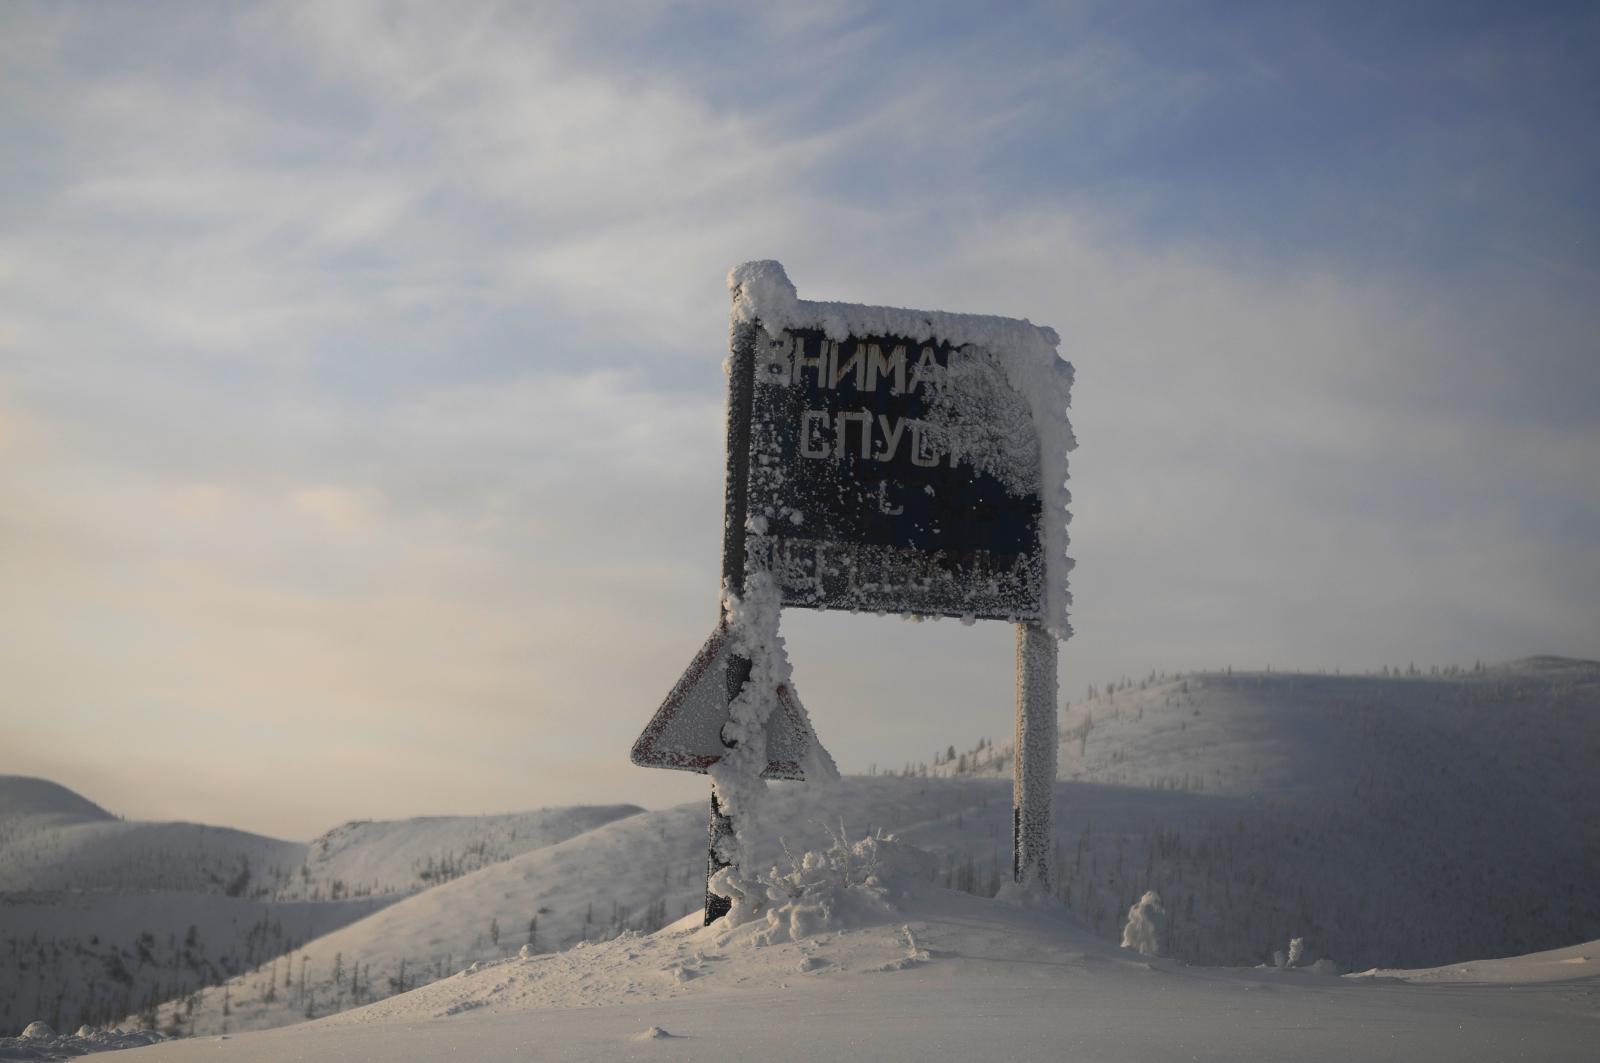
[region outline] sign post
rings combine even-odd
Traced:
[[[731,333],[730,344],[722,575],[723,591],[720,621],[724,626],[728,621],[726,605],[729,596],[744,596],[747,559],[747,497],[752,401],[753,397],[756,330],[754,323],[738,323]],[[715,787],[711,790],[708,835],[707,884],[703,924],[709,925],[730,911],[731,901],[710,889],[711,878],[719,870],[730,865],[736,836],[732,819],[722,811]],[[728,707],[734,703],[751,673],[752,661],[742,656],[730,656],[725,672],[725,696]]]
[[[1057,718],[1057,641],[1053,635],[1032,624],[1017,624],[1017,681],[1013,819],[1013,881],[1049,890],[1053,881],[1051,858],[1053,847],[1053,795],[1057,764],[1058,735]]]
[[[762,777],[803,778],[807,769],[833,771],[788,680],[781,647],[750,638],[727,608],[753,588],[774,589],[782,606],[1010,621],[1017,625],[1017,704],[1013,875],[1020,884],[1049,887],[1056,746],[1057,643],[1068,636],[1066,452],[1076,446],[1066,416],[1073,370],[1056,355],[1057,334],[1023,320],[800,300],[777,262],[755,262],[736,268],[728,278],[734,301],[730,340],[721,612],[717,629],[634,746],[634,763],[704,772],[738,749],[737,739],[764,718],[767,765]],[[714,785],[710,811],[706,923],[728,912],[730,901],[711,892],[708,876],[730,864],[736,827]],[[739,725],[728,726],[753,674],[764,677],[760,713],[743,708]],[[756,772],[740,756],[718,769],[723,783]]]

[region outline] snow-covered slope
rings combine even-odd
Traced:
[[[1151,676],[1093,687],[1092,697],[1067,703],[1060,716],[1059,778],[1151,788],[1254,796],[1272,800],[1339,797],[1367,777],[1413,775],[1445,760],[1489,783],[1505,778],[1516,784],[1547,774],[1573,798],[1600,794],[1600,783],[1581,768],[1600,753],[1600,662],[1538,656],[1480,670],[1427,674],[1345,675],[1231,671]],[[1010,773],[1011,745],[1001,742],[947,758],[941,753],[926,773],[941,776]]]
[[[369,1001],[442,978],[476,961],[502,958],[529,944],[535,952],[555,950],[633,930],[652,930],[703,905],[707,807],[694,803],[617,820],[576,838],[506,861],[404,900],[306,946],[295,954],[295,981],[285,992],[283,968],[254,971],[235,980],[229,991],[229,1030],[284,1024]],[[801,849],[823,842],[842,823],[850,832],[888,830],[937,853],[939,881],[982,891],[996,889],[1010,858],[1010,785],[994,779],[944,780],[851,778],[831,787],[774,784],[762,819],[753,829],[759,861],[782,862],[785,846]],[[1131,836],[1185,813],[1186,795],[1129,791],[1109,787],[1064,785],[1062,800],[1074,813],[1062,821],[1066,831],[1091,822],[1111,837]],[[194,1013],[192,1025],[197,1032],[222,1031],[221,995],[210,989]],[[1246,803],[1214,798],[1239,813]],[[300,964],[307,972],[306,989],[299,988]]]
[[[84,1021],[105,1022],[143,1011],[148,1022],[162,1001],[175,1001],[160,1021],[169,1026],[198,988],[216,984],[373,912],[403,894],[638,812],[634,806],[576,807],[477,817],[434,817],[394,822],[346,824],[308,845],[200,824],[127,822],[54,782],[0,775],[0,1034],[16,1032],[33,1019],[69,1029]]]
[[[1600,665],[1538,660],[1467,676],[1419,678],[1202,675],[1130,686],[1067,709],[1057,795],[1055,892],[1088,929],[1114,942],[1128,907],[1148,888],[1166,899],[1169,953],[1194,963],[1237,965],[1263,963],[1295,937],[1304,938],[1308,959],[1327,957],[1344,969],[1434,965],[1472,957],[1510,955],[1600,937],[1596,828],[1600,781],[1581,765],[1600,762]],[[529,944],[539,953],[632,930],[648,931],[701,905],[706,809],[698,803],[634,817],[430,890],[305,947],[308,990],[267,994],[264,974],[245,975],[231,991],[230,1029],[276,1025],[397,992]],[[775,785],[759,837],[766,862],[782,857],[780,842],[815,845],[825,825],[888,830],[937,854],[941,884],[992,895],[1009,872],[1010,779],[984,771],[1010,768],[1005,749],[987,748],[935,768],[956,778],[856,777],[830,789]],[[209,997],[196,1012],[195,1030],[221,1030],[219,1005]],[[332,974],[334,962],[361,965],[356,991]]]
[[[1600,979],[1600,941],[1590,941],[1567,947],[1519,956],[1468,960],[1430,969],[1372,969],[1350,978],[1391,978],[1419,984],[1450,983],[1547,984],[1565,982],[1594,982]]]
[[[566,807],[496,815],[423,817],[393,821],[359,821],[344,824],[312,840],[300,871],[278,894],[281,898],[331,898],[417,892],[520,854],[573,837],[611,821],[643,811],[632,805]]]
[[[1218,673],[1123,684],[1064,710],[1057,795],[1055,892],[1088,931],[1114,943],[1129,905],[1152,887],[1166,900],[1168,953],[1197,964],[1257,965],[1302,936],[1308,961],[1325,956],[1344,969],[1426,967],[1563,946],[1600,937],[1600,772],[1600,664],[1545,658],[1459,675],[1354,677]],[[625,818],[455,878],[306,944],[294,953],[182,1002],[181,1028],[206,1033],[282,1025],[380,999],[530,947],[535,954],[654,928],[698,907],[702,901],[706,807],[697,803]],[[784,847],[814,846],[842,821],[851,834],[885,828],[935,854],[937,882],[975,895],[993,895],[1008,872],[1011,822],[1008,750],[986,747],[933,766],[932,775],[848,779],[831,789],[776,784],[757,836],[760,861],[781,862]],[[333,882],[399,883],[437,852],[466,852],[459,828],[437,819],[442,835],[397,832],[398,825],[353,824],[327,835],[326,861],[308,860],[298,879],[312,896],[330,896]],[[492,844],[510,852],[509,827]]]
[[[1141,1061],[1179,1058],[1240,1061],[1392,1059],[1431,1063],[1505,1059],[1592,1060],[1600,986],[1593,980],[1543,985],[1406,985],[1390,979],[1343,979],[1300,969],[1194,969],[1116,949],[1052,905],[982,899],[930,885],[936,859],[902,851],[872,868],[858,861],[871,853],[858,847],[848,870],[826,856],[780,878],[766,909],[704,929],[688,919],[651,935],[632,934],[550,956],[485,963],[419,990],[320,1022],[262,1033],[188,1039],[135,1050],[130,1060],[248,1063],[292,1058],[397,1063],[445,1058],[879,1060],[963,1059]]]
[[[275,902],[208,892],[108,891],[0,895],[0,1034],[16,1033],[31,1021],[43,1021],[58,1029],[117,1021],[142,1010],[153,1020],[160,1003],[184,996],[203,986],[218,984],[234,974],[373,912],[385,902],[377,898],[336,902]]]
[[[1461,674],[1344,676],[1223,672],[1111,684],[1062,712],[1059,777],[1168,792],[1245,799],[1249,808],[1235,823],[1215,817],[1203,801],[1151,842],[1127,839],[1127,857],[1182,916],[1173,950],[1196,963],[1252,963],[1286,933],[1301,934],[1348,965],[1427,966],[1475,955],[1511,955],[1600,936],[1600,756],[1600,662],[1532,658]],[[1009,774],[1010,748],[988,745],[934,764],[933,775]],[[1073,907],[1092,915],[1093,897],[1073,896]]]
[[[1600,662],[1532,658],[1461,675],[1336,676],[1269,673],[1209,673],[1119,689],[1069,706],[1062,716],[1061,778],[1256,796],[1277,802],[1315,803],[1354,796],[1359,786],[1437,788],[1454,780],[1470,780],[1483,789],[1521,791],[1537,781],[1551,799],[1588,813],[1587,826],[1600,825],[1600,778],[1582,769],[1600,757]]]
[[[307,846],[226,828],[189,823],[152,823],[107,820],[64,824],[15,836],[0,847],[0,892],[111,890],[170,890],[223,893],[230,896],[265,897],[273,895],[304,859]]]
[[[28,776],[0,775],[0,847],[12,834],[29,833],[47,827],[81,822],[116,819],[111,813],[67,788],[50,781]]]
[[[18,776],[0,776],[0,893],[73,890],[172,890],[225,893],[231,896],[268,896],[305,859],[306,845],[230,829],[190,823],[131,822],[114,817],[84,797],[49,781]]]

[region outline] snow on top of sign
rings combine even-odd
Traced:
[[[773,335],[782,330],[821,329],[830,339],[843,340],[851,336],[896,336],[919,342],[940,341],[987,350],[999,361],[1013,390],[1025,397],[1039,441],[1040,494],[1044,509],[1042,525],[1046,566],[1042,625],[1059,639],[1070,637],[1068,574],[1075,564],[1068,554],[1071,495],[1067,488],[1069,453],[1078,445],[1067,415],[1075,370],[1057,351],[1060,339],[1055,330],[1023,319],[834,302],[802,300],[779,262],[763,260],[744,263],[730,271],[728,282],[733,298],[731,326],[759,323]],[[994,425],[993,446],[1010,448],[1014,426]]]
[[[763,323],[771,332],[783,329],[820,329],[831,339],[842,340],[850,336],[898,336],[920,341],[938,339],[959,346],[970,344],[993,349],[1027,348],[1042,343],[1054,359],[1059,337],[1053,328],[1035,325],[1025,319],[825,301],[801,300],[781,264],[771,259],[744,263],[729,272],[729,287],[734,297],[734,320]]]

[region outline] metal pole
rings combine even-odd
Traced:
[[[727,842],[731,844],[733,837],[733,828],[731,818],[721,813],[717,796],[714,787],[710,799],[710,817],[708,831],[707,887],[705,897],[704,925],[708,925],[725,915],[731,908],[731,900],[712,892],[709,879],[717,870],[729,864],[721,855],[722,843]]]
[[[1047,890],[1051,887],[1053,794],[1057,765],[1057,671],[1058,645],[1055,637],[1036,625],[1017,624],[1017,703],[1014,775],[1014,882]]]
[[[725,591],[737,595],[745,593],[747,487],[753,399],[756,327],[747,323],[739,325],[732,336],[727,415],[723,561],[722,580]],[[723,855],[730,852],[735,830],[730,816],[723,814],[713,786],[708,831],[708,866],[704,925],[709,925],[731,910],[731,900],[711,892],[710,877],[731,862]],[[727,699],[731,705],[748,679],[752,663],[742,656],[730,656],[727,668]],[[723,741],[731,749],[734,744]]]

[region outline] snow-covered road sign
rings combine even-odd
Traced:
[[[717,626],[634,745],[630,760],[641,766],[684,770],[704,773],[728,751],[722,740],[722,728],[729,718],[726,672],[731,654],[726,624]],[[791,685],[777,688],[778,710],[768,718],[766,733],[767,768],[763,774],[766,778],[797,780],[805,779],[804,766],[810,758],[832,758],[817,743],[805,711]]]
[[[707,925],[729,912],[736,875],[717,877],[736,863],[740,847],[735,823],[767,779],[837,776],[794,693],[777,619],[784,606],[1010,620],[1019,625],[1014,874],[1019,883],[1048,886],[1055,757],[1057,641],[1068,637],[1067,454],[1076,444],[1067,417],[1073,367],[1057,356],[1058,334],[1025,320],[801,300],[780,264],[748,262],[730,272],[731,314],[720,624],[633,747],[632,760],[640,765],[706,772],[713,776],[708,852]]]
[[[786,605],[1001,619],[1038,618],[1042,607],[1043,563],[1040,532],[1039,445],[1026,401],[1007,381],[997,358],[985,350],[888,334],[831,340],[821,329],[783,330],[775,334],[759,332],[749,510],[764,517],[764,541]]]
[[[1032,622],[1066,636],[1066,453],[1073,445],[1066,415],[1072,368],[1056,355],[1056,333],[1017,319],[800,300],[775,262],[745,265],[735,317],[753,326],[754,361],[747,463],[750,566],[774,573],[787,606]]]

